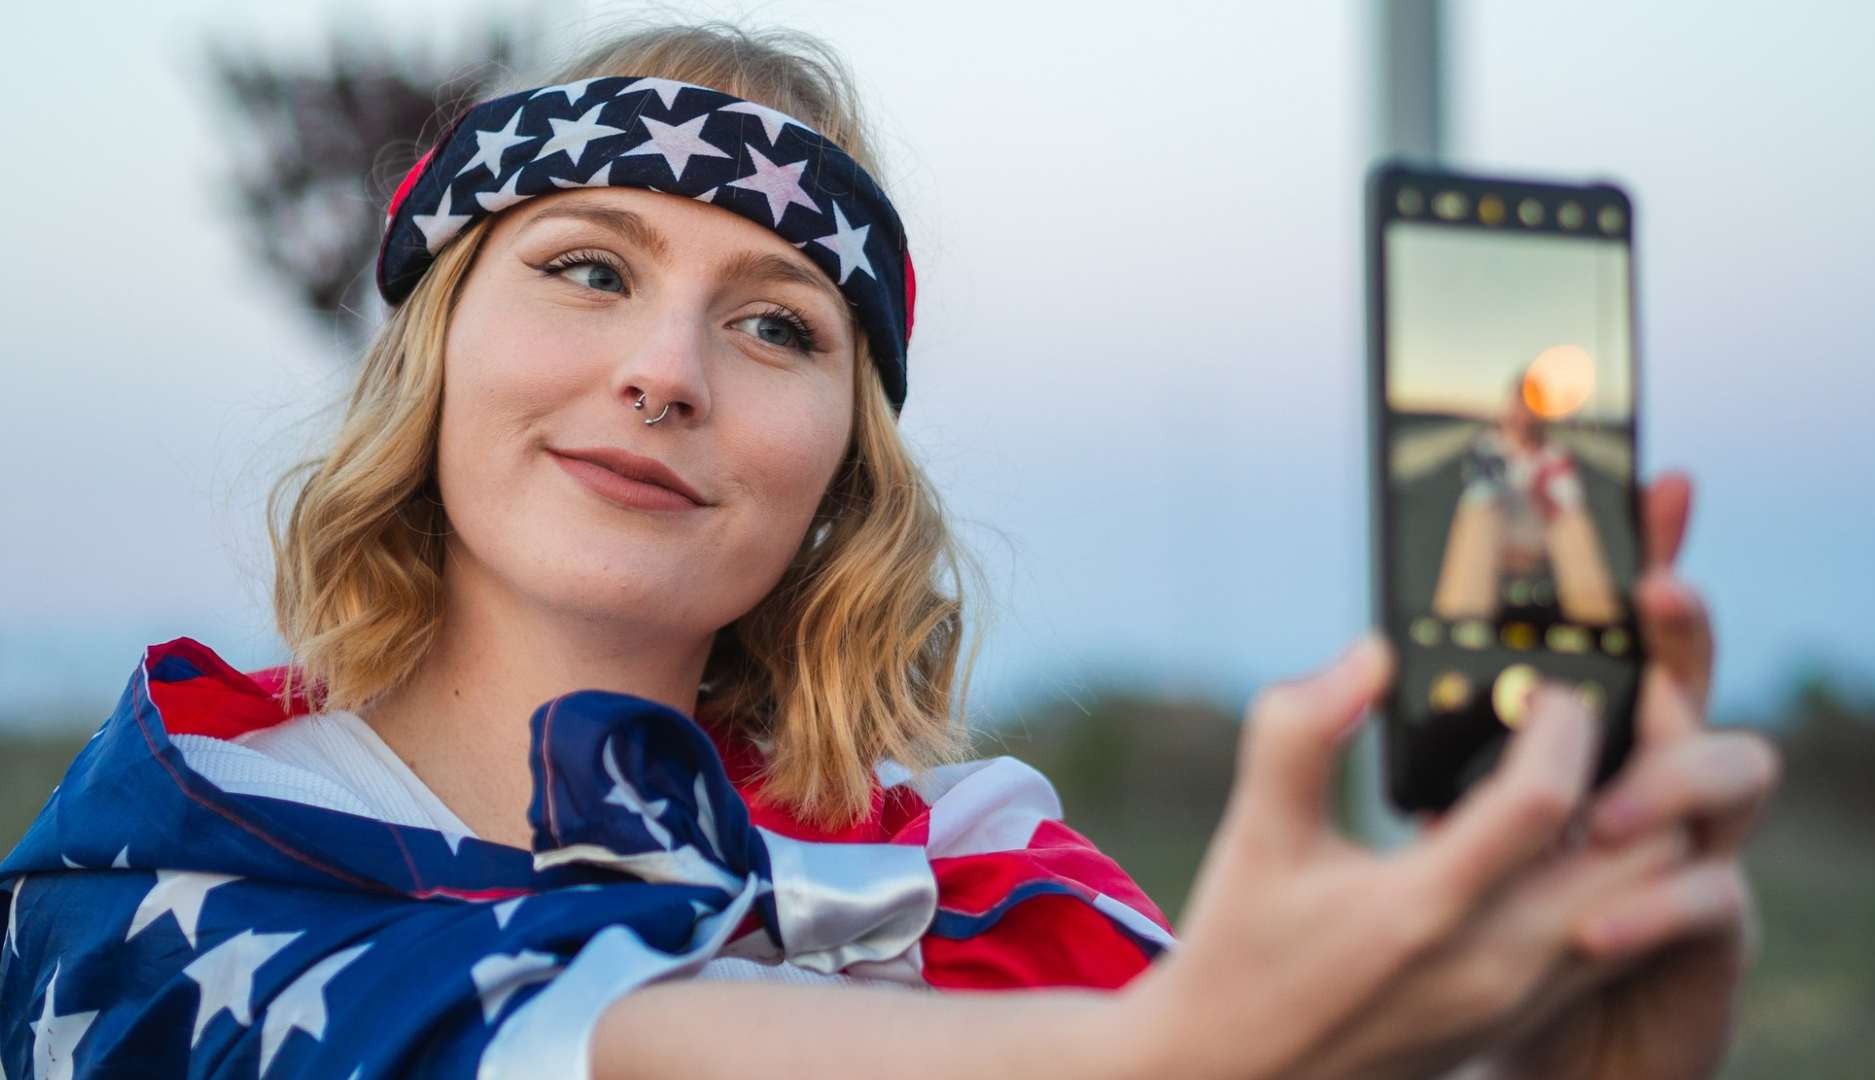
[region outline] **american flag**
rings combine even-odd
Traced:
[[[229,739],[303,714],[310,703],[278,695],[285,667],[241,673],[202,643],[184,636],[146,649],[116,708],[77,757],[24,838],[0,865],[9,896],[0,959],[0,1077],[141,1076],[585,1076],[589,1032],[608,1003],[650,982],[690,976],[715,958],[740,957],[933,989],[1123,986],[1174,942],[1167,919],[1121,868],[1063,822],[1055,791],[1039,773],[1009,756],[981,759],[912,775],[891,761],[879,763],[871,817],[838,833],[814,829],[760,799],[754,746],[707,729],[677,710],[631,695],[585,689],[551,700],[531,715],[532,851],[267,796],[231,793],[190,768],[172,735]]]

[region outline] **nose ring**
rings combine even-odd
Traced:
[[[644,423],[648,425],[653,425],[662,420],[668,412],[670,407],[668,402],[663,410],[657,417],[645,420]],[[635,402],[633,408],[637,410],[641,410],[645,408],[645,401],[647,394],[641,393]]]

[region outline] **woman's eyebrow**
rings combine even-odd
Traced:
[[[803,285],[821,292],[839,310],[845,310],[846,299],[824,274],[815,269],[801,266],[796,260],[774,253],[760,254],[750,251],[745,251],[727,260],[721,268],[722,277],[731,282],[757,282],[775,280]]]
[[[524,224],[524,229],[545,221],[564,219],[580,221],[608,230],[649,251],[660,265],[669,263],[671,248],[669,240],[641,215],[629,210],[576,204],[557,204],[544,207]],[[846,299],[822,272],[781,254],[745,251],[727,260],[719,271],[725,279],[738,282],[785,281],[817,289],[843,310]]]
[[[576,204],[552,204],[543,208],[525,223],[524,228],[555,219],[568,219],[586,222],[615,233],[650,251],[659,263],[669,262],[670,244],[666,237],[640,215],[628,210]]]

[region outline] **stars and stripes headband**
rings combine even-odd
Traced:
[[[537,195],[575,188],[626,186],[688,196],[728,210],[775,231],[822,269],[856,309],[895,415],[906,399],[906,353],[913,322],[915,278],[901,222],[879,185],[841,148],[792,116],[712,88],[663,78],[607,76],[524,90],[478,103],[463,113],[406,175],[390,201],[377,264],[378,291],[393,306],[407,296],[444,246],[471,223]]]

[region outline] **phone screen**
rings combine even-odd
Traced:
[[[1390,708],[1391,774],[1396,802],[1410,806],[1445,806],[1493,759],[1539,677],[1573,686],[1608,722],[1628,726],[1638,677],[1639,643],[1629,597],[1640,566],[1629,203],[1616,189],[1449,182],[1430,176],[1394,176],[1379,217],[1381,530],[1384,620],[1402,658]],[[1603,776],[1627,750],[1624,731],[1604,745]]]

